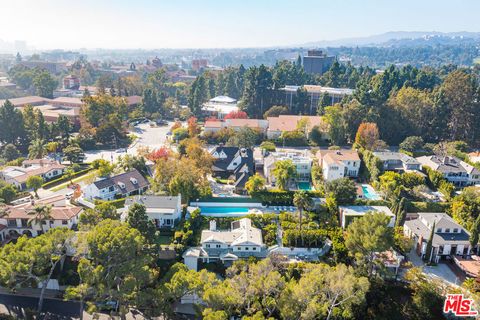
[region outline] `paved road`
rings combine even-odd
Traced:
[[[8,314],[17,315],[19,319],[24,319],[23,312],[26,308],[36,310],[39,298],[16,296],[17,295],[0,294],[0,313],[4,313]],[[54,299],[45,299],[44,304],[43,311],[53,316],[44,319],[74,319],[79,318],[79,302],[65,301]]]
[[[117,158],[126,154],[136,155],[138,147],[148,147],[151,149],[156,149],[166,144],[167,133],[173,124],[173,122],[169,122],[167,126],[150,127],[150,124],[141,124],[135,127],[132,133],[138,136],[138,138],[133,145],[128,148],[127,152],[118,150],[119,152],[115,150],[98,150],[85,152],[85,162],[90,162],[97,159],[104,159],[110,161],[116,161]]]

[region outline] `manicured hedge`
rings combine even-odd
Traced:
[[[198,201],[201,202],[205,202],[224,203],[258,203],[259,201],[260,200],[254,198],[234,197],[217,197],[215,198],[202,198]],[[196,201],[191,201],[194,202]]]
[[[64,175],[61,176],[61,177],[47,182],[42,185],[42,188],[47,189],[52,188],[61,184],[69,181],[69,178]],[[91,171],[94,168],[89,167],[89,168],[76,172],[72,175],[72,179],[74,179],[87,173]]]
[[[262,191],[255,194],[255,198],[262,202],[262,204],[267,205],[293,205],[294,191],[273,191]],[[310,197],[315,198],[323,196],[320,192],[313,191],[307,191]]]
[[[122,198],[120,199],[116,199],[111,201],[107,201],[97,200],[95,201],[95,205],[106,203],[112,205],[118,209],[123,208],[125,204],[126,198]]]

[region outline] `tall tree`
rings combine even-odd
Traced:
[[[296,167],[290,159],[282,160],[275,162],[275,166],[272,172],[276,182],[277,186],[282,190],[288,190],[288,185],[291,179],[295,177],[296,173]]]
[[[426,263],[431,263],[433,251],[433,246],[432,248],[433,243],[433,239],[435,232],[435,222],[434,222],[432,227],[431,230],[429,237],[427,241],[425,252],[424,260],[428,262]]]
[[[144,244],[145,240],[139,231],[119,221],[107,220],[101,222],[86,235],[87,258],[82,258],[79,263],[78,268],[81,284],[85,284],[92,288],[93,299],[100,300],[113,300],[118,302],[120,315],[124,319],[130,307],[139,306],[141,292],[153,279],[155,275],[154,270],[150,268],[151,260],[150,256],[144,253]]]
[[[0,106],[0,141],[6,143],[10,143],[18,146],[22,141],[25,137],[25,130],[23,121],[23,117],[21,112],[15,108],[11,102],[7,100],[1,108]]]
[[[393,239],[393,228],[389,227],[391,217],[379,212],[374,213],[366,213],[363,217],[355,219],[349,226],[348,225],[345,245],[352,255],[354,255],[359,265],[364,263],[369,276],[372,275],[374,264],[374,253],[379,252],[383,252],[391,248],[394,242]]]
[[[296,207],[297,207],[299,214],[299,228],[302,238],[302,243],[303,241],[302,226],[303,218],[303,214],[304,210],[312,209],[313,205],[313,201],[312,200],[306,191],[302,190],[298,191],[296,191],[293,198],[293,202]]]

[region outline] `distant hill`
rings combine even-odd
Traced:
[[[310,42],[301,45],[305,47],[329,47],[352,46],[379,46],[400,45],[403,43],[418,43],[422,42],[426,44],[433,41],[444,43],[461,42],[467,39],[475,41],[480,40],[480,32],[467,32],[463,31],[459,32],[454,32],[418,31],[394,31],[381,34],[364,37],[348,38],[334,40]]]

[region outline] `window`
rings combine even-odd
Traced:
[[[222,245],[218,244],[217,243],[216,248],[221,248],[221,246]]]
[[[258,248],[254,247],[252,249],[253,251],[257,251],[255,250]]]
[[[448,228],[446,228],[445,231],[445,233],[450,233],[450,229]]]
[[[166,225],[171,225],[171,219],[166,219],[165,222]]]
[[[442,228],[437,228],[437,233],[441,233],[442,232]]]
[[[358,163],[354,162],[353,163],[353,167],[356,167],[356,164]]]
[[[210,248],[210,244],[206,244],[205,246],[206,248]]]
[[[68,223],[68,221],[66,220],[62,220],[62,225],[67,225]]]
[[[14,219],[8,219],[7,222],[8,227],[16,227],[17,225],[16,220]]]
[[[249,249],[249,247],[245,247],[245,251],[248,251]]]
[[[22,227],[28,227],[28,219],[21,219],[21,223]]]
[[[453,231],[453,233],[458,233],[458,228],[454,228]]]

